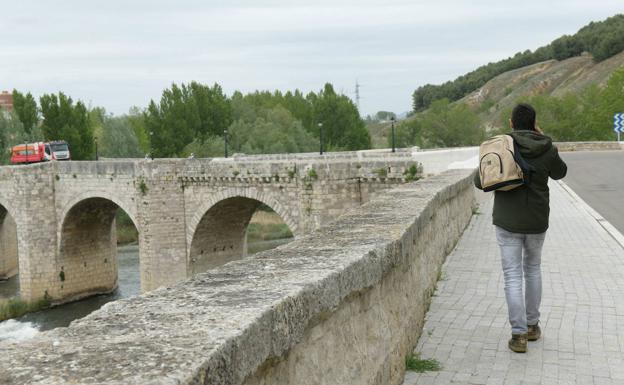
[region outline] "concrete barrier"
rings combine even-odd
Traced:
[[[453,248],[471,217],[474,194],[470,170],[455,170],[393,189],[313,233],[284,246],[258,254],[253,258],[232,262],[182,283],[111,303],[68,327],[42,333],[31,340],[3,346],[0,358],[0,383],[7,384],[378,384],[400,384],[404,374],[405,357],[414,346],[421,332],[425,313],[444,259]]]
[[[423,173],[426,175],[434,175],[445,171],[449,169],[462,168],[468,168],[465,162],[469,162],[474,158],[474,168],[476,168],[478,153],[479,155],[479,148],[475,146],[476,147],[469,147],[442,149],[412,151],[412,158],[422,164],[423,168]]]
[[[603,151],[624,150],[624,142],[610,141],[596,141],[592,142],[554,142],[560,152],[581,151]]]
[[[424,175],[433,175],[451,169],[461,169],[474,168],[478,167],[478,162],[479,146],[470,147],[426,150],[413,149],[412,154],[412,158],[422,164]],[[593,142],[554,142],[560,152],[583,151],[605,151],[624,150],[624,142],[616,142],[597,141]]]

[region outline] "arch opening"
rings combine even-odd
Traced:
[[[15,220],[4,206],[0,205],[0,300],[15,297],[19,295],[19,267],[18,250],[17,227]]]
[[[140,293],[138,237],[138,230],[129,215],[113,201],[97,197],[81,200],[69,209],[65,217],[61,229],[58,259],[60,287],[58,297],[67,302],[93,295],[116,292],[116,297],[123,297]]]
[[[294,239],[292,230],[286,223],[281,216],[268,206],[255,199],[238,196],[225,199],[211,206],[200,220],[193,235],[189,255],[189,272],[191,276],[222,265],[230,261],[242,259],[256,252],[276,247]]]

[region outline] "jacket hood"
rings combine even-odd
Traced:
[[[543,154],[552,148],[552,139],[535,131],[521,130],[517,130],[510,133],[518,147],[520,152],[523,157],[534,158]]]

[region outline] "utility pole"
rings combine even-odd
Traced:
[[[227,129],[228,128],[224,129],[224,152],[225,158],[228,158],[228,133]]]
[[[391,117],[392,134],[392,151],[393,153],[396,152],[395,141],[395,118],[396,117],[392,116]]]
[[[320,148],[320,155],[323,155],[323,123],[321,122],[319,123],[318,124],[319,130]]]

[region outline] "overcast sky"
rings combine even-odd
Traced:
[[[503,59],[519,51],[538,48],[563,34],[572,34],[585,24],[624,12],[623,0],[524,0],[516,1],[486,0],[386,1],[358,0],[275,1],[261,0],[207,1],[112,0],[16,1],[0,0],[0,89],[30,91],[37,96],[59,90],[93,105],[101,106],[116,114],[125,113],[133,105],[145,107],[151,98],[158,99],[163,89],[175,82],[220,83],[229,95],[235,90],[278,89],[320,90],[325,82],[332,82],[336,89],[354,98],[356,79],[361,85],[361,111],[363,115],[382,110],[402,112],[411,109],[411,92],[420,85],[450,80],[488,62]]]

